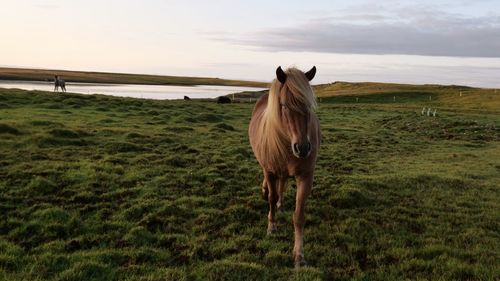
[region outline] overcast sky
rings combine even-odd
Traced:
[[[500,87],[500,1],[438,1],[396,1],[390,0],[368,1],[293,1],[180,0],[108,1],[86,0],[0,0],[0,66],[10,66],[178,75],[202,76],[267,81],[273,80],[275,67],[295,65],[306,70],[316,64],[318,72],[315,84],[337,81],[375,81],[417,83],[458,84],[487,87]]]

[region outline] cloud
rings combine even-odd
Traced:
[[[211,38],[215,40],[223,40],[235,44],[249,46],[265,51],[300,51],[330,53],[368,54],[398,54],[432,56],[473,57],[500,57],[500,15],[493,16],[467,17],[462,15],[443,12],[434,8],[414,6],[416,7],[401,7],[393,11],[380,11],[376,9],[368,14],[361,11],[328,16],[311,20],[293,27],[274,28],[251,33],[235,35],[220,34]]]

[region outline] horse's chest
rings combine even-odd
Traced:
[[[302,159],[300,160],[294,157],[288,160],[287,170],[288,176],[298,176],[309,171],[306,171],[308,167],[309,166],[304,163],[309,161]]]

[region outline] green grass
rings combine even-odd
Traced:
[[[370,94],[370,102],[357,102],[345,96],[323,97],[318,110],[324,137],[317,166],[313,192],[306,205],[305,253],[309,266],[297,271],[292,266],[293,228],[291,222],[295,191],[291,182],[285,197],[285,211],[278,214],[278,232],[270,238],[266,236],[267,204],[260,196],[261,172],[247,141],[247,128],[253,104],[245,103],[220,105],[206,101],[161,101],[0,89],[0,280],[498,280],[500,276],[500,193],[500,116],[497,111],[463,104],[446,107],[446,95],[437,91],[432,102],[401,94],[401,100],[387,102],[393,93]],[[420,111],[423,106],[442,105],[437,117],[421,116]]]
[[[486,111],[494,111],[500,114],[500,89],[488,89],[451,85],[446,86],[440,85],[417,85],[386,83],[380,83],[366,82],[362,83],[336,82],[335,83],[325,84],[314,86],[318,97],[327,98],[336,103],[353,103],[386,104],[394,104],[398,105],[405,104],[418,105],[418,104],[449,109],[470,109]]]
[[[237,86],[260,87],[267,87],[267,83],[252,81],[233,80],[216,78],[200,77],[169,76],[161,75],[132,74],[122,73],[95,72],[81,71],[56,70],[40,69],[8,68],[0,67],[0,80],[14,80],[37,81],[53,81],[55,75],[59,75],[67,82],[103,83],[120,84],[138,84],[161,85],[183,85],[187,86],[194,85],[216,85]]]

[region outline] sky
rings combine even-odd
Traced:
[[[455,84],[484,87],[500,87],[500,0],[410,1],[382,0],[376,1],[354,0],[348,1],[318,0],[298,1],[256,0],[252,1],[224,0],[145,0],[141,1],[119,0],[0,0],[0,66],[173,75],[213,77],[262,81],[272,81],[277,66],[295,66],[308,71],[314,64],[318,70],[314,84],[342,81],[372,81],[423,84]]]

